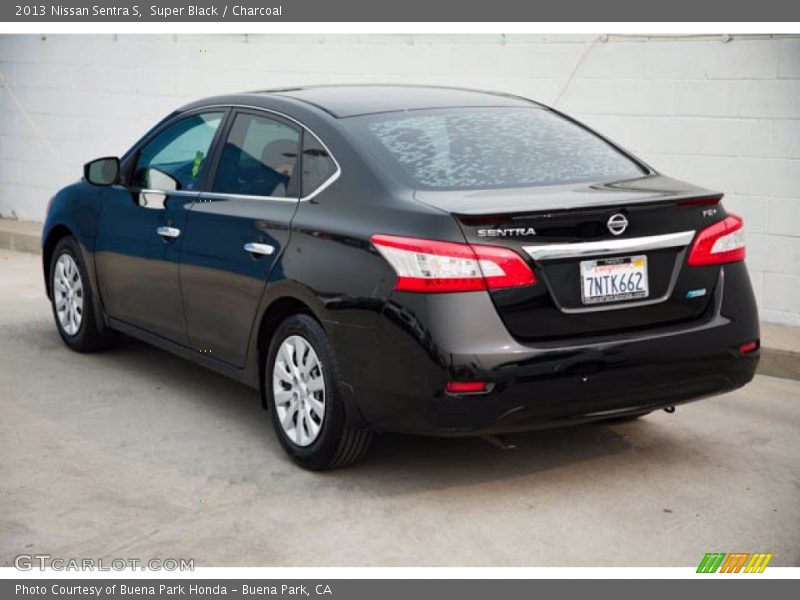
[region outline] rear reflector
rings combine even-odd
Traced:
[[[744,260],[745,256],[745,247],[742,218],[736,215],[729,215],[728,217],[702,230],[696,237],[688,259],[688,265],[693,266],[699,266],[729,263]]]
[[[740,346],[739,350],[741,354],[746,354],[754,351],[759,348],[759,341],[751,341]]]
[[[486,383],[477,381],[465,382],[458,382],[452,381],[446,383],[445,391],[450,394],[479,393],[488,392],[488,387]]]
[[[397,273],[398,278],[394,289],[400,291],[429,293],[458,292],[498,289],[531,285],[536,283],[535,275],[520,255],[509,249],[492,246],[485,246],[376,234],[371,237],[371,242]]]

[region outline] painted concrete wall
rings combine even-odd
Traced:
[[[667,174],[726,192],[726,206],[745,216],[750,268],[764,319],[800,325],[800,37],[755,37],[633,38],[629,37],[452,35],[432,36],[108,36],[0,36],[0,215],[35,220],[42,219],[46,202],[55,190],[79,176],[82,163],[96,156],[121,153],[158,118],[188,100],[218,93],[312,83],[403,82],[454,85],[500,90],[520,94],[557,106],[610,136]]]

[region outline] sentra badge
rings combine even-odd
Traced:
[[[477,233],[479,237],[502,237],[525,236],[537,235],[534,227],[522,227],[520,228],[483,229],[479,229]]]

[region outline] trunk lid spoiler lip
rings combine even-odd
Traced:
[[[605,183],[579,183],[554,186],[471,190],[414,190],[414,196],[417,201],[457,216],[503,215],[549,213],[582,209],[595,209],[634,207],[645,205],[679,202],[684,200],[721,198],[722,194],[658,174],[624,181]]]

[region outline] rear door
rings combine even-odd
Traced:
[[[187,208],[195,201],[207,169],[209,150],[224,118],[224,111],[212,110],[179,117],[156,132],[133,154],[131,168],[124,185],[113,186],[106,191],[101,213],[96,244],[96,266],[100,291],[106,310],[111,317],[180,343],[186,343],[186,325],[179,279],[179,262],[182,240],[186,232]]]
[[[268,277],[290,239],[290,224],[298,204],[298,160],[302,131],[295,123],[268,112],[240,109],[232,114],[223,136],[207,188],[189,210],[187,233],[183,239],[180,279],[188,325],[189,344],[198,351],[237,367],[243,367],[258,306]]]

